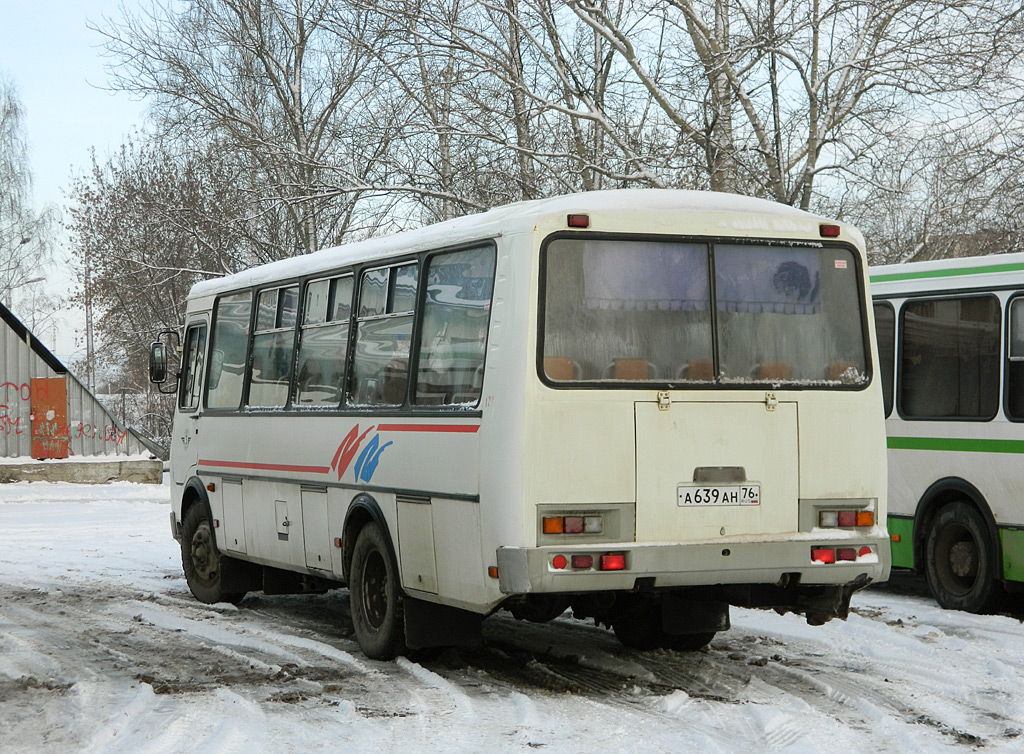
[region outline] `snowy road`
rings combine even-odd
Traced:
[[[346,591],[303,597],[250,596],[238,607],[201,605],[187,592],[168,522],[167,488],[124,484],[95,487],[64,484],[0,484],[0,752],[250,753],[321,752],[740,752],[844,752],[1024,751],[1024,625],[1011,615],[977,616],[939,610],[908,577],[859,593],[850,620],[809,628],[800,618],[761,611],[733,610],[733,627],[698,654],[623,650],[610,632],[566,618],[547,625],[521,623],[502,613],[487,620],[483,648],[384,663],[365,659],[353,639]]]

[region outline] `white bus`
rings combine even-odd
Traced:
[[[870,271],[887,418],[889,466],[889,520],[894,565],[924,572],[933,595],[941,606],[980,613],[997,607],[1004,592],[1024,589],[1024,503],[1017,497],[1024,492],[1024,259],[1023,253],[873,267]]]
[[[888,576],[884,430],[862,238],[856,229],[774,203],[726,194],[624,189],[522,203],[400,234],[286,260],[195,285],[187,301],[171,461],[173,534],[181,543],[187,584],[202,601],[238,600],[250,590],[278,593],[348,585],[356,638],[368,657],[389,658],[409,648],[478,642],[483,617],[502,607],[520,618],[545,621],[567,611],[610,627],[628,647],[698,649],[729,624],[729,604],[803,612],[812,624],[846,615],[852,591]],[[153,367],[157,382],[166,370],[167,343],[156,343]]]

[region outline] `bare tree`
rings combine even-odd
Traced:
[[[52,257],[52,235],[53,211],[49,209],[37,213],[32,205],[32,178],[24,132],[22,108],[13,84],[0,78],[0,294],[4,303],[10,307],[14,291],[43,281],[40,271]],[[30,295],[25,313],[31,315],[35,313],[34,305],[40,301]]]
[[[627,9],[613,14],[604,4],[585,0],[568,0],[574,14],[604,38],[607,45],[632,72],[634,85],[643,88],[683,137],[704,152],[711,188],[764,195],[780,202],[809,208],[819,179],[859,170],[896,135],[916,126],[914,115],[927,108],[929,120],[956,117],[956,113],[979,105],[1003,84],[1022,56],[1020,3],[994,0],[633,0]],[[540,8],[542,0],[528,0]]]
[[[184,301],[191,286],[199,280],[239,271],[259,261],[264,232],[250,232],[250,198],[239,186],[235,173],[217,158],[215,146],[200,154],[188,149],[171,149],[158,140],[146,140],[140,145],[130,141],[104,164],[94,157],[91,171],[77,178],[71,190],[68,229],[79,260],[79,303],[93,314],[99,342],[97,360],[117,370],[120,380],[145,387],[145,349],[160,330],[179,327],[184,315]]]
[[[217,144],[221,160],[244,177],[244,186],[250,195],[251,212],[264,228],[289,227],[289,239],[267,238],[261,246],[267,259],[317,250],[325,239],[333,241],[345,233],[356,196],[324,179],[324,170],[343,153],[337,122],[347,107],[354,107],[366,66],[360,50],[344,46],[340,37],[324,30],[324,16],[336,3],[326,0],[196,0],[184,6],[154,2],[147,11],[96,28],[107,37],[106,47],[115,60],[113,87],[149,96],[164,134],[198,145]]]

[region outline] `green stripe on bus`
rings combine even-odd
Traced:
[[[1007,453],[1024,454],[1024,440],[975,439],[963,438],[905,437],[887,437],[887,448],[894,449],[944,451],[996,453]]]
[[[914,567],[913,534],[914,522],[912,518],[905,518],[889,516],[887,522],[887,526],[891,541],[890,547],[891,551],[892,565],[896,567],[910,568]]]
[[[875,283],[951,277],[964,276],[989,273],[1012,272],[1024,270],[1024,263],[1007,263],[982,266],[902,273],[894,273],[869,276],[870,282]]]
[[[1024,530],[1014,527],[1000,528],[1000,533],[1003,556],[1003,572],[1004,578],[1011,581],[1024,582]]]

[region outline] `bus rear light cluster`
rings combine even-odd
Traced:
[[[873,527],[875,522],[873,510],[855,509],[857,510],[842,510],[820,511],[819,516],[819,527],[824,528],[840,528]]]
[[[557,570],[563,570],[570,569],[576,571],[588,570],[609,571],[626,570],[626,556],[622,553],[610,553],[595,556],[590,554],[565,556],[560,554],[554,556],[551,560],[551,567]]]
[[[542,518],[543,534],[599,534],[603,532],[603,521],[601,515],[589,515],[587,516],[546,516]]]
[[[842,562],[855,562],[861,557],[865,557],[874,555],[874,550],[868,546],[864,546],[859,549],[853,548],[811,547],[811,560],[816,563],[831,564]]]

